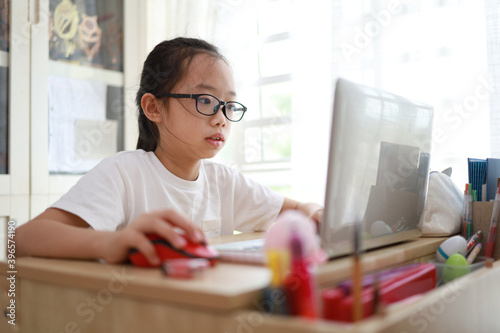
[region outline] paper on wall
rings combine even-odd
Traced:
[[[82,173],[91,169],[104,157],[116,152],[117,145],[116,140],[117,123],[106,119],[106,91],[107,87],[105,83],[50,75],[49,80],[49,172],[54,173]]]

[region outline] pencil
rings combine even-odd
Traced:
[[[360,321],[362,317],[361,296],[361,284],[362,280],[360,256],[360,240],[359,223],[355,223],[354,234],[354,251],[353,274],[353,296],[354,300],[353,305],[353,318],[355,322]]]

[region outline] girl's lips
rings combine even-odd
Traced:
[[[209,137],[208,137],[205,139],[208,143],[217,148],[222,147],[224,143],[224,137],[222,133],[218,133],[214,135]]]
[[[206,138],[206,141],[213,146],[217,148],[221,148],[224,143],[224,141],[222,140],[210,138]]]

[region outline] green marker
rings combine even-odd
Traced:
[[[472,185],[473,184],[469,183],[467,197],[467,203],[468,207],[467,214],[467,232],[466,239],[469,239],[472,235],[472,206],[473,196]]]

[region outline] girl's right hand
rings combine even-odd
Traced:
[[[160,259],[157,255],[153,245],[146,235],[149,234],[156,234],[164,238],[176,248],[183,248],[186,244],[186,242],[175,229],[179,228],[185,231],[187,237],[194,242],[198,243],[206,241],[202,230],[185,216],[172,209],[148,213],[146,213],[140,216],[123,229],[110,234],[104,242],[102,250],[102,259],[109,263],[121,263],[127,259],[130,249],[135,248],[143,254],[153,266],[160,264]]]

